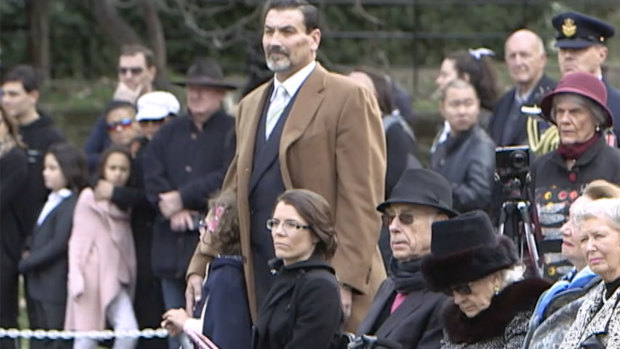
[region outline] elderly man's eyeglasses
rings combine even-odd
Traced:
[[[464,284],[456,285],[449,288],[447,292],[450,295],[454,295],[452,294],[457,293],[461,295],[470,295],[472,292],[471,288],[468,282]]]
[[[268,219],[266,222],[266,226],[268,230],[277,229],[281,224],[284,231],[288,232],[296,230],[311,229],[309,225],[302,224],[296,221],[291,219],[287,219],[283,221],[276,219]]]
[[[409,225],[413,223],[414,219],[414,214],[411,212],[402,212],[396,215],[397,214],[386,212],[384,213],[383,213],[381,217],[382,221],[382,224],[387,227],[391,224],[394,219],[394,218],[398,217],[399,221],[403,224],[405,225]]]
[[[118,67],[118,73],[121,75],[125,75],[129,72],[132,75],[138,75],[142,73],[143,72],[143,68],[141,67]]]
[[[107,124],[108,131],[113,132],[120,131],[131,126],[133,122],[133,119],[129,118],[124,118],[119,121],[110,123]]]

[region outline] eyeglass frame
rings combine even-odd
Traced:
[[[466,296],[472,294],[471,283],[465,283],[463,284],[462,284],[451,286],[444,292],[451,296],[455,293]]]
[[[291,231],[293,229],[297,231],[305,229],[311,230],[311,226],[307,224],[303,224],[293,219],[287,219],[280,221],[274,218],[270,218],[265,223],[268,230],[271,231],[281,225],[283,230],[287,232]]]

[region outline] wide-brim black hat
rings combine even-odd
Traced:
[[[183,86],[192,85],[224,89],[233,90],[239,87],[237,83],[225,80],[223,72],[219,64],[214,60],[206,58],[198,58],[192,63],[187,72],[185,80],[177,81],[173,83]]]
[[[432,207],[435,208],[451,217],[458,215],[458,212],[452,209],[452,192],[450,183],[440,174],[434,171],[420,168],[421,169],[409,169],[404,172],[397,183],[392,190],[389,198],[377,206],[378,211],[382,212],[392,204],[412,204]]]
[[[476,210],[458,216],[449,220],[439,221],[432,224],[431,254],[423,258],[421,268],[429,289],[437,291],[446,291],[452,286],[459,285],[478,280],[499,270],[505,269],[519,262],[515,245],[509,238],[496,234],[488,215],[482,211]]]

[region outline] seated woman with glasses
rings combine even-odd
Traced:
[[[324,198],[313,192],[301,189],[287,190],[277,198],[272,218],[267,221],[267,227],[271,232],[276,258],[271,265],[276,279],[259,311],[255,324],[253,336],[253,348],[330,348],[339,344],[343,317],[340,302],[340,293],[334,270],[328,263],[335,253],[337,243],[330,206]]]
[[[510,239],[495,233],[491,222],[486,213],[478,210],[463,214],[452,219],[433,223],[432,227],[431,254],[423,258],[422,271],[430,289],[444,292],[453,297],[452,302],[445,307],[441,315],[444,328],[444,338],[441,349],[462,348],[521,348],[524,340],[529,319],[540,295],[550,285],[547,281],[537,278],[523,279],[524,268],[519,262],[514,244]]]

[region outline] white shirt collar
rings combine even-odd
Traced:
[[[298,71],[283,82],[278,81],[278,80],[274,75],[274,87],[273,92],[271,98],[271,102],[275,97],[277,88],[281,85],[284,87],[290,97],[294,96],[308,76],[310,75],[316,66],[316,61],[313,60],[307,65]]]

